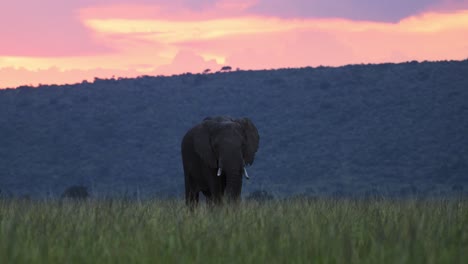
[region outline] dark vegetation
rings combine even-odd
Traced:
[[[232,67],[228,66],[223,66],[220,71],[231,71],[232,69]]]
[[[74,199],[79,200],[83,200],[88,198],[89,197],[89,193],[87,188],[84,186],[75,185],[69,187],[62,193],[61,198]]]
[[[354,65],[336,68],[327,67],[254,71],[236,71],[207,74],[186,74],[170,77],[142,77],[134,79],[97,79],[92,83],[84,82],[80,84],[59,86],[55,85],[0,90],[0,190],[17,195],[46,196],[58,196],[70,185],[82,185],[92,189],[95,197],[134,193],[141,197],[183,197],[183,176],[180,154],[180,141],[185,131],[207,116],[216,115],[247,116],[255,122],[260,134],[260,146],[255,163],[249,169],[251,181],[244,181],[243,195],[247,196],[256,190],[266,190],[276,198],[291,195],[345,197],[354,195],[370,197],[389,196],[412,196],[465,195],[468,189],[468,61],[454,61],[368,65]]]

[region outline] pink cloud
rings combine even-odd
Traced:
[[[154,72],[154,74],[164,74],[168,75],[176,73],[183,73],[187,72],[196,73],[200,73],[207,69],[214,71],[222,67],[214,60],[206,60],[202,57],[193,52],[189,50],[180,50],[170,64],[159,66]]]
[[[180,43],[182,47],[189,47],[193,50],[201,54],[207,53],[226,54],[225,59],[225,65],[229,65],[235,68],[248,69],[264,69],[288,67],[298,67],[323,64],[330,65],[341,65],[355,61],[352,49],[343,44],[332,35],[325,32],[314,30],[295,30],[290,32],[279,32],[275,33],[234,36],[208,41]]]
[[[80,8],[80,16],[83,20],[92,19],[160,19],[183,21],[201,20],[206,19],[224,18],[233,16],[248,15],[248,8],[252,7],[258,0],[228,0],[206,1],[198,1],[180,0],[171,2],[163,1],[155,1],[155,3],[148,4],[131,2],[105,5],[96,5]],[[198,4],[199,8],[194,7]]]
[[[2,1],[0,4],[1,15],[0,16],[0,32],[2,41],[0,43],[0,56],[56,56],[100,54],[111,51],[111,49],[94,41],[92,37],[92,32],[82,24],[74,9],[65,3],[69,1],[19,1]]]
[[[337,4],[333,2],[322,0],[311,1],[301,0],[284,1],[280,0],[207,0],[203,1],[187,0],[177,0],[169,2],[160,0],[138,0],[130,2],[125,0],[94,0],[72,1],[51,0],[35,1],[19,0],[15,1],[1,1],[0,6],[2,13],[0,20],[0,32],[2,39],[0,46],[0,56],[83,56],[115,52],[114,47],[96,39],[94,34],[83,22],[84,18],[154,19],[183,20],[195,20],[219,18],[223,17],[262,14],[268,17],[311,17],[342,17],[363,20],[369,19],[378,20],[393,20],[426,10],[439,10],[450,11],[468,8],[468,0],[422,0],[412,1],[396,0],[386,5],[370,0],[352,0]]]

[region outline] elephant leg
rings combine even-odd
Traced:
[[[199,202],[199,192],[195,192],[190,190],[186,190],[186,205],[193,209],[193,208],[197,206]]]
[[[202,191],[202,192],[206,199],[206,203],[210,206],[213,204],[212,195],[210,191]]]
[[[222,203],[223,193],[222,195],[222,190],[218,189],[214,189],[210,194],[210,200],[212,204],[218,205]]]

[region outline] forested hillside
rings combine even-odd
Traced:
[[[135,79],[96,80],[92,83],[0,90],[0,188],[4,194],[40,196],[58,195],[68,186],[77,184],[88,186],[95,196],[127,194],[146,196],[181,196],[183,192],[183,174],[180,155],[180,141],[186,130],[207,116],[222,115],[251,117],[260,132],[260,146],[256,161],[249,169],[251,181],[244,181],[243,195],[259,188],[278,196],[297,194],[320,195],[365,195],[379,193],[389,195],[468,193],[468,60],[462,61],[366,65],[356,65],[334,68],[327,67],[254,71],[238,71],[207,74],[186,74],[169,77],[142,77]]]

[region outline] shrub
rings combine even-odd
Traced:
[[[89,193],[87,189],[87,187],[83,186],[75,185],[69,187],[62,193],[61,198],[78,199],[83,200],[88,198],[89,197]]]
[[[232,69],[232,67],[228,66],[223,66],[220,71],[231,71]]]

